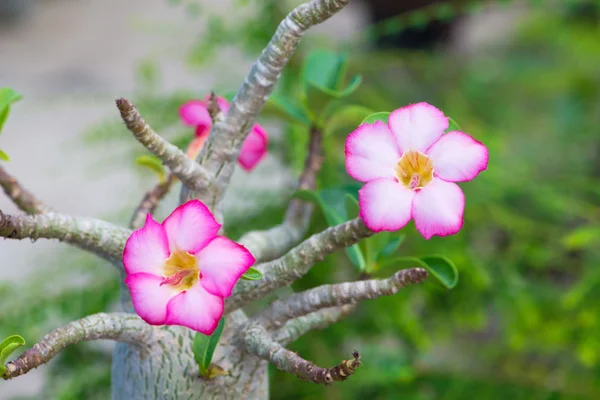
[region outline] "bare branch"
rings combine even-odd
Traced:
[[[3,377],[6,380],[22,375],[35,368],[48,362],[62,350],[68,346],[84,341],[107,339],[141,345],[151,342],[151,338],[154,334],[153,329],[136,315],[125,313],[115,313],[111,314],[99,313],[74,321],[47,334],[42,340],[13,361],[9,362],[6,366],[7,370]]]
[[[375,233],[368,229],[359,217],[314,235],[307,239],[291,250],[285,255],[273,261],[257,265],[255,268],[259,269],[264,275],[262,279],[257,281],[239,281],[234,290],[233,295],[226,300],[226,312],[230,312],[264,296],[278,288],[287,286],[308,272],[313,265],[334,251],[354,244],[364,238],[371,236]]]
[[[0,184],[6,194],[17,206],[21,210],[28,214],[36,214],[49,212],[52,210],[30,192],[22,186],[14,177],[9,174],[0,166]]]
[[[153,214],[160,201],[166,196],[176,180],[175,176],[170,173],[165,181],[157,183],[152,189],[147,192],[138,206],[134,211],[130,226],[133,229],[137,229],[143,226],[147,214]]]
[[[137,140],[144,145],[147,149],[161,160],[170,169],[171,173],[181,180],[183,184],[194,190],[201,191],[205,189],[209,180],[208,174],[202,167],[192,160],[190,160],[184,152],[161,137],[147,124],[133,104],[128,100],[124,98],[116,99],[116,104],[127,127],[134,135]]]
[[[250,232],[243,236],[239,241],[253,254],[257,261],[269,261],[282,255],[301,240],[309,226],[313,205],[309,202],[293,198],[289,205],[283,223],[270,229],[263,231]],[[321,131],[313,127],[310,132],[310,137],[304,169],[299,179],[298,186],[302,189],[315,189],[316,179],[323,162],[322,147],[322,135]]]
[[[274,332],[273,336],[274,340],[285,346],[303,336],[310,331],[318,329],[323,329],[342,319],[351,313],[356,309],[356,304],[348,304],[343,306],[335,307],[325,308],[287,321],[281,328]]]
[[[55,213],[38,214],[33,216],[22,215],[16,216],[3,214],[0,210],[0,237],[11,239],[22,239],[29,238],[33,240],[42,239],[55,239],[75,246],[104,258],[114,263],[120,262],[125,242],[132,232],[128,229],[123,228],[104,221],[90,218],[76,217]]]
[[[330,384],[336,381],[342,381],[346,379],[355,372],[356,368],[361,365],[359,353],[355,351],[351,360],[344,360],[338,365],[332,368],[322,368],[302,358],[295,353],[287,349],[273,339],[262,326],[252,325],[244,330],[243,338],[243,342],[248,352],[268,361],[284,372],[290,373],[303,380],[310,381],[319,384]]]
[[[273,326],[278,327],[290,319],[308,314],[326,308],[356,303],[362,300],[373,299],[383,296],[395,295],[400,289],[411,284],[421,283],[428,275],[427,271],[421,267],[397,271],[391,278],[381,280],[377,279],[348,282],[336,284],[324,285],[292,295],[285,299],[276,301],[268,308],[255,317],[255,322],[269,329]]]
[[[223,122],[214,124],[206,144],[196,160],[211,173],[210,196],[205,193],[189,193],[193,199],[203,195],[202,199],[211,210],[220,214],[219,209],[228,184],[231,178],[242,145],[280,76],[283,69],[292,57],[303,34],[309,28],[326,20],[346,6],[350,0],[313,0],[297,7],[281,22],[274,35],[255,63],[239,89]]]

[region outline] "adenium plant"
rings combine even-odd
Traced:
[[[306,126],[309,137],[305,165],[298,181],[298,188],[313,194],[331,226],[305,239],[313,206],[301,197],[292,198],[283,223],[266,230],[248,232],[235,242],[228,238],[223,219],[222,201],[237,163],[250,172],[267,153],[267,133],[255,122],[287,62],[293,55],[302,33],[341,10],[350,0],[313,0],[294,9],[283,21],[239,89],[230,106],[222,97],[191,101],[180,106],[181,121],[197,130],[186,154],[153,131],[130,101],[121,97],[116,103],[123,120],[133,136],[169,169],[171,178],[148,191],[135,211],[129,228],[98,220],[55,213],[0,167],[0,185],[25,215],[0,214],[0,236],[9,239],[38,238],[57,239],[97,255],[116,267],[122,278],[122,312],[94,314],[55,329],[15,359],[4,364],[9,354],[24,343],[17,335],[0,342],[2,378],[9,380],[47,363],[64,348],[83,340],[116,339],[112,371],[112,399],[157,399],[268,398],[267,364],[316,384],[329,384],[350,378],[360,365],[360,349],[334,367],[319,367],[285,347],[307,332],[332,324],[354,311],[361,301],[391,295],[410,284],[421,283],[430,273],[451,288],[448,277],[456,271],[449,261],[427,257],[415,261],[422,267],[400,270],[386,279],[372,279],[363,267],[363,280],[320,286],[278,299],[250,317],[243,308],[304,276],[322,257],[342,248],[354,249],[348,254],[358,261],[364,257],[358,244],[383,231],[398,231],[414,218],[417,230],[426,238],[456,234],[462,227],[465,201],[461,190],[454,182],[469,181],[487,167],[488,152],[485,146],[463,132],[448,130],[448,118],[434,106],[420,102],[396,109],[385,121],[369,119],[361,124],[362,114],[347,134],[345,149],[347,174],[365,184],[358,193],[358,217],[343,218],[317,195],[315,182],[323,161],[321,129],[332,116],[330,104],[351,93],[360,82],[359,78],[342,90],[343,78],[334,74],[344,68],[325,68],[328,79],[307,79],[301,107],[279,107]],[[161,224],[151,214],[177,177],[182,186],[180,203]],[[395,237],[377,254],[379,260],[393,253],[402,239]],[[356,206],[356,198],[350,196],[349,208]],[[333,66],[340,58],[328,57]]]

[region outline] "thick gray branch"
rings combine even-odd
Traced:
[[[41,238],[48,239],[55,239],[75,246],[113,262],[120,262],[125,242],[131,233],[131,230],[117,226],[107,222],[90,218],[76,217],[55,213],[38,214],[33,216],[20,215],[16,216],[3,214],[0,210],[0,237],[11,239],[23,239],[27,238],[34,240]]]
[[[234,290],[233,295],[226,300],[226,312],[230,312],[264,296],[276,289],[289,285],[307,273],[313,265],[334,251],[355,244],[360,240],[375,234],[368,229],[359,217],[334,227],[329,228],[322,232],[313,235],[281,257],[273,261],[257,265],[255,268],[259,269],[265,276],[259,281],[239,281]]]
[[[285,346],[286,345],[293,342],[307,333],[313,330],[319,329],[323,329],[342,319],[353,312],[356,308],[356,304],[348,304],[343,306],[326,308],[289,320],[279,329],[273,333],[274,340]]]
[[[282,71],[293,55],[302,36],[307,29],[326,20],[346,6],[350,0],[314,0],[297,7],[281,22],[274,35],[255,63],[239,89],[223,122],[214,124],[207,142],[196,160],[211,173],[210,197],[206,196],[201,198],[211,210],[220,214],[219,208],[234,169],[242,145],[274,87]],[[202,193],[190,193],[191,198],[197,198]]]
[[[182,183],[192,189],[200,191],[206,188],[208,181],[208,175],[204,168],[188,158],[184,152],[164,139],[153,130],[146,122],[132,103],[128,100],[124,98],[116,99],[116,104],[127,127],[133,134],[137,140],[141,143],[152,153],[159,158]]]
[[[0,184],[7,195],[19,209],[29,214],[37,214],[51,211],[52,210],[30,192],[26,189],[12,176],[5,171],[4,168],[0,167]]]
[[[421,267],[397,271],[391,278],[381,280],[377,279],[348,282],[336,284],[324,285],[292,295],[285,299],[275,301],[272,305],[257,316],[255,321],[268,329],[280,326],[290,319],[308,314],[325,308],[356,303],[362,300],[373,299],[383,296],[395,295],[399,290],[411,284],[421,283],[428,275],[427,271]]]
[[[23,374],[48,362],[62,350],[68,346],[84,341],[108,339],[140,345],[150,342],[154,332],[152,327],[135,315],[123,313],[115,313],[111,314],[99,313],[74,321],[47,334],[42,340],[13,361],[9,362],[6,366],[7,370],[3,377],[5,379],[10,379]]]
[[[338,365],[332,368],[322,368],[302,358],[297,354],[287,349],[273,339],[264,328],[258,325],[252,325],[243,331],[242,341],[248,352],[268,361],[281,370],[294,375],[301,379],[319,384],[328,384],[338,381],[342,381],[346,379],[355,372],[356,368],[361,365],[359,353],[355,351],[351,360],[344,360]]]

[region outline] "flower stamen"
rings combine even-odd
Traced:
[[[404,153],[398,162],[396,168],[396,176],[399,182],[411,190],[417,190],[422,188],[428,184],[433,178],[434,169],[431,159],[426,155],[420,152],[411,150]]]
[[[160,285],[169,285],[180,291],[187,290],[194,286],[199,280],[200,269],[198,265],[196,257],[189,253],[181,251],[174,251],[164,264],[164,278]]]

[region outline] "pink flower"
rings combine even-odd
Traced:
[[[208,100],[208,95],[205,101],[195,100],[191,100],[180,107],[179,113],[184,124],[195,127],[196,138],[192,142],[188,148],[188,157],[195,158],[203,146],[205,141],[209,134],[212,127],[212,120],[208,112],[206,103]],[[251,171],[267,153],[268,138],[265,129],[258,124],[255,124],[242,146],[238,161],[242,168],[247,171]],[[229,108],[229,103],[224,99],[219,96],[218,103],[223,113],[226,113]]]
[[[234,285],[256,260],[247,249],[225,237],[216,236],[221,226],[215,219],[207,207],[198,200],[192,200],[176,208],[161,225],[153,220],[152,216],[148,215],[144,227],[133,232],[126,243],[123,255],[123,262],[127,275],[125,282],[129,287],[134,307],[141,318],[151,325],[181,325],[207,335],[212,334],[224,312],[224,298],[230,296]]]
[[[443,134],[449,125],[448,120],[440,110],[426,103],[422,102],[397,109],[389,115],[388,125],[382,122],[361,125],[347,137],[345,148],[347,173],[354,178],[366,183],[359,191],[360,216],[372,231],[395,231],[405,226],[411,219],[415,220],[417,230],[428,240],[434,235],[444,236],[457,233],[463,226],[464,196],[461,190],[454,182],[462,182],[474,179],[479,173],[487,168],[488,150],[484,145],[463,132],[453,131]]]

